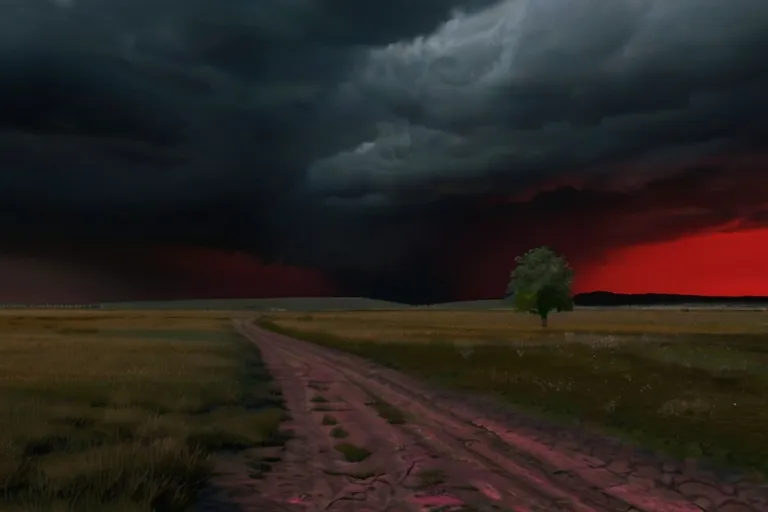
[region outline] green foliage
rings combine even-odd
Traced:
[[[514,306],[518,311],[536,314],[542,319],[542,324],[546,326],[546,319],[551,311],[566,311],[574,309],[571,289],[573,277],[573,271],[565,258],[546,247],[540,247],[531,250],[516,259],[517,266],[511,273],[507,292],[512,296]]]
[[[537,293],[532,290],[520,290],[512,295],[513,300],[513,304],[516,310],[526,312],[534,313],[537,299]]]

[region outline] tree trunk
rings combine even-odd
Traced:
[[[548,325],[548,317],[546,316],[542,316],[541,319],[541,324],[543,328],[546,328]]]

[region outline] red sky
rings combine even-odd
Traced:
[[[609,291],[617,293],[658,293],[721,296],[768,296],[768,228],[726,232],[722,230],[696,233],[661,242],[628,245],[618,248],[599,247],[586,233],[569,236],[567,226],[565,230],[557,230],[556,236],[547,238],[546,233],[537,239],[525,239],[522,244],[514,237],[507,237],[507,243],[491,246],[484,237],[472,242],[469,247],[490,247],[489,251],[479,252],[475,250],[456,251],[458,259],[449,261],[444,274],[450,277],[457,300],[498,296],[504,293],[507,278],[515,257],[531,247],[554,242],[555,250],[562,251],[575,267],[574,292],[579,293],[594,291]],[[595,246],[594,252],[584,249]],[[498,240],[500,236],[493,234],[492,238]]]
[[[605,290],[621,293],[666,293],[727,296],[768,295],[768,229],[705,234],[681,238],[674,241],[623,248],[608,254],[606,262],[581,273],[576,282],[576,291]]]

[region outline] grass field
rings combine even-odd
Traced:
[[[210,472],[210,454],[217,450],[282,442],[278,427],[283,415],[279,393],[272,388],[255,347],[232,332],[228,313],[170,311],[154,312],[46,311],[4,311],[0,316],[0,510],[113,511],[185,510]]]
[[[268,328],[323,345],[342,349],[424,378],[439,385],[499,396],[520,407],[562,419],[575,418],[677,456],[694,456],[753,471],[756,477],[768,473],[768,313],[757,311],[589,309],[554,315],[549,329],[541,329],[535,316],[502,311],[412,311],[296,314],[276,313],[260,318],[259,323]]]

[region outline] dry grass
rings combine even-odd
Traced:
[[[370,312],[273,313],[268,318],[277,325],[290,330],[322,332],[342,338],[373,341],[398,341],[415,342],[449,340],[468,342],[516,342],[553,340],[576,341],[586,340],[592,343],[595,334],[611,334],[616,336],[651,339],[674,334],[749,334],[768,333],[768,313],[760,311],[683,310],[579,309],[575,311],[553,315],[548,330],[541,329],[539,321],[534,315],[515,314],[510,311],[426,311],[422,310]]]
[[[276,313],[258,320],[264,327],[323,345],[347,351],[447,387],[495,395],[536,413],[584,421],[650,446],[681,456],[695,456],[713,459],[724,465],[743,467],[768,473],[768,357],[768,313],[760,311],[605,310],[580,310],[555,315],[549,329],[541,329],[535,316],[503,311],[415,311],[294,314]]]
[[[219,449],[244,447],[281,441],[277,428],[283,414],[280,398],[272,388],[254,347],[231,332],[227,313],[142,312],[48,311],[1,311],[0,315],[0,510],[184,510],[208,475],[210,453]]]

